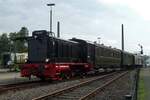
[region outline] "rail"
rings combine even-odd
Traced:
[[[48,84],[48,82],[34,81],[30,81],[32,82],[24,82],[13,84],[0,85],[0,94],[4,93],[11,90],[11,91],[23,89],[31,88],[32,87],[44,85]],[[38,85],[38,84],[39,84],[40,85]]]
[[[103,86],[99,88],[96,88],[96,90],[92,91],[92,95],[96,93],[94,92],[98,89],[102,89],[101,88],[106,86],[120,77],[126,74],[128,72],[120,73],[115,72],[107,75],[100,76],[90,80],[83,82],[80,83],[73,86],[68,87],[60,90],[55,91],[46,95],[41,96],[36,98],[31,99],[34,100],[41,100],[46,99],[50,97],[52,97],[50,98],[54,97],[58,98],[56,97],[62,95],[60,94],[71,93],[68,91],[72,91],[79,88],[84,87],[84,86],[89,84],[93,82],[101,79],[105,79],[106,77],[110,77],[111,76],[112,77],[114,75],[118,75],[119,73],[119,76],[117,76],[110,81],[105,82],[105,85],[101,85]],[[78,99],[80,100],[84,100],[90,97],[91,95],[91,93],[89,93],[89,94],[85,96],[85,95]],[[79,97],[74,97],[77,98]]]

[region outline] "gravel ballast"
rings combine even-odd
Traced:
[[[10,91],[7,93],[0,95],[0,100],[30,100],[36,97],[42,96],[54,91],[61,89],[65,87],[71,86],[78,83],[88,80],[90,78],[86,78],[82,79],[74,80],[63,82],[57,83],[53,82],[55,83],[50,83],[50,85],[44,86],[39,87],[35,88],[28,89],[14,92],[15,91]]]
[[[38,87],[24,90],[13,92],[14,91],[10,91],[7,93],[0,95],[0,100],[30,100],[36,97],[42,96],[54,91],[61,89],[65,87],[71,86],[75,84],[80,83],[82,81],[88,80],[90,78],[84,78],[86,79],[74,80],[63,82],[57,83],[53,82],[55,83],[50,83],[50,85]],[[94,98],[92,99],[97,100],[123,100],[121,99],[125,96],[123,95],[129,94],[132,86],[132,81],[134,77],[133,77],[135,74],[135,72],[133,71],[131,72],[123,77],[124,78],[121,78],[112,84],[107,88],[106,87],[106,92],[102,93],[101,93]]]
[[[111,84],[103,90],[103,92],[98,93],[93,100],[125,100],[125,95],[127,95],[131,94],[132,87],[134,78],[136,77],[134,77],[135,75],[135,71],[133,71],[129,73],[121,78],[120,78]]]

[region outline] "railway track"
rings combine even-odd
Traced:
[[[34,81],[26,82],[22,82],[11,84],[4,84],[0,85],[0,94],[6,93],[6,92],[10,91],[14,91],[23,90],[36,87],[43,86],[51,84],[54,84],[62,82],[70,81],[82,79],[78,77],[75,78],[73,78],[69,80],[65,80],[55,81],[49,81],[49,80],[42,82],[44,81]],[[90,77],[89,78],[94,76],[89,76],[86,78]],[[107,73],[101,73],[102,75]]]
[[[35,81],[31,81],[29,82],[23,82],[19,83],[11,84],[0,85],[0,94],[2,94],[8,91],[15,91],[23,89],[28,89],[28,88],[40,86],[47,85],[49,84],[49,82]]]
[[[73,86],[68,87],[57,91],[55,91],[46,95],[31,99],[34,100],[85,100],[91,97],[97,93],[97,91],[101,90],[105,87],[113,82],[127,73],[128,72],[115,72],[110,74],[97,77],[94,78],[84,82],[82,82]]]

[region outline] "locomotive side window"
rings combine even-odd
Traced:
[[[72,57],[72,44],[70,47],[70,57]]]
[[[62,57],[61,56],[61,44],[58,39],[58,58]]]
[[[66,45],[67,44],[63,43],[63,57],[66,57]]]
[[[64,43],[64,56],[66,59],[68,51],[67,44],[67,43]]]
[[[66,53],[67,55],[65,56],[69,57],[69,44],[67,44],[66,47]]]
[[[62,58],[63,54],[63,45],[61,41],[60,43],[60,58]]]
[[[64,43],[62,41],[62,57],[64,57]]]
[[[55,56],[58,57],[58,41],[56,41],[55,44]]]
[[[69,52],[69,56],[71,59],[72,55],[72,45],[73,44],[69,45],[69,50],[70,48]]]
[[[69,48],[69,44],[67,44],[67,56],[69,59],[70,56],[70,52],[69,54],[70,49]]]

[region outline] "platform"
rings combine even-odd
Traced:
[[[40,80],[37,78],[32,76],[32,79],[30,80],[28,78],[22,77],[20,76],[20,72],[13,72],[8,69],[0,69],[0,85],[5,84],[11,84],[20,82],[24,82],[29,81]]]
[[[150,100],[150,68],[142,68],[140,72],[139,84],[138,95],[138,100]]]
[[[0,68],[0,73],[10,72],[10,69],[8,68]]]

